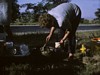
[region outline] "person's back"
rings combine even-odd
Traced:
[[[68,51],[69,55],[68,54],[68,59],[69,59],[74,56],[76,44],[76,31],[80,21],[81,17],[81,11],[79,7],[75,4],[71,3],[63,3],[54,8],[47,12],[54,17],[57,21],[58,25],[60,29],[60,31],[58,33],[58,41],[60,41],[62,44],[62,38],[63,39],[66,39],[67,38],[69,42],[68,45],[69,43],[69,50],[67,50],[67,46],[65,46],[65,48],[66,50],[64,51]],[[63,43],[62,45],[62,49],[63,47]]]
[[[66,18],[71,21],[75,19],[74,18],[80,14],[81,16],[81,12],[80,9],[76,4],[68,3],[63,3],[54,8],[47,12],[54,17],[55,17],[58,22],[58,23],[61,28],[63,21],[64,23],[65,18]]]

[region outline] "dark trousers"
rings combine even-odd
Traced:
[[[61,48],[65,50],[67,52],[71,53],[75,53],[76,43],[76,37],[74,33],[72,36],[68,36],[68,38],[66,39],[67,41],[63,43],[65,44],[61,44]],[[65,31],[60,28],[59,30],[58,28],[58,40],[56,41],[59,41],[64,37],[65,33]]]
[[[75,36],[77,28],[79,24],[81,17],[81,10],[78,15],[74,17],[72,18],[74,19],[70,19],[67,21],[68,18],[65,19],[63,24],[65,24],[60,28],[58,30],[58,41],[59,41],[63,38],[65,34],[65,30],[68,28],[70,28],[70,27],[68,26],[70,22],[71,25],[71,28],[70,32],[69,36],[67,38],[68,41],[64,43],[66,44],[64,46],[62,43],[61,47],[68,51],[68,52],[75,53],[76,43],[76,34]]]

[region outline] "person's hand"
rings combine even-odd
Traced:
[[[46,38],[46,42],[48,42],[50,40],[51,36],[52,35],[48,35]]]
[[[60,40],[60,44],[63,44],[64,42],[64,40]]]

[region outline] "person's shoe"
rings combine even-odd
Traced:
[[[73,54],[71,53],[69,53],[67,58],[66,58],[62,61],[71,61],[73,58]]]
[[[74,56],[71,52],[70,54],[69,52],[68,61],[73,60]]]

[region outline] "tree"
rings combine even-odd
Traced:
[[[96,18],[100,20],[100,8],[98,8],[96,12],[95,11],[95,15],[98,17]]]
[[[22,8],[26,7],[26,11],[25,9],[26,13],[29,9],[33,9],[33,8],[35,4],[30,3],[26,3],[19,6]]]
[[[84,18],[81,18],[81,19],[80,23],[87,24],[89,23],[89,20]]]
[[[72,0],[42,0],[43,4],[44,3],[46,4],[43,6],[47,7],[47,11],[48,10],[52,8],[55,7],[60,4],[66,2],[70,2]]]
[[[34,13],[28,10],[32,9],[32,11],[33,11],[33,8],[35,4],[30,3],[26,3],[21,5],[20,4],[20,8],[25,8],[26,6],[25,12],[21,12],[20,15],[20,19],[19,17],[20,22],[25,23],[29,23],[33,21],[33,14]]]
[[[100,23],[100,8],[98,8],[96,12],[95,13],[95,14],[97,18],[96,18],[93,20],[95,24],[96,23]]]
[[[27,3],[20,5],[20,8],[25,8],[26,6],[26,8],[25,12],[20,13],[20,18],[19,18],[21,22],[22,20],[25,24],[28,20],[29,23],[31,19],[31,23],[33,21],[38,21],[38,18],[40,14],[48,12],[46,11],[56,6],[61,3],[66,2],[72,1],[70,0],[42,0],[42,1],[36,4],[28,3]],[[29,11],[31,8],[31,12]]]
[[[11,17],[12,15],[11,20],[11,22],[13,22],[18,18],[20,14],[19,9],[19,4],[17,4],[18,1],[17,0],[13,0],[12,3],[12,12]]]
[[[53,4],[61,3],[66,2],[70,2],[72,0],[41,0],[44,2],[53,2]]]

